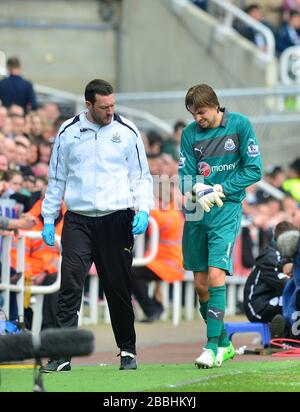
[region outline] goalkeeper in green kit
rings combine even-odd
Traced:
[[[182,193],[187,196],[194,207],[186,216],[183,237],[184,269],[193,271],[195,288],[199,298],[201,314],[207,326],[207,342],[202,352],[195,362],[199,368],[210,368],[221,365],[223,361],[235,357],[234,348],[226,333],[224,325],[224,317],[226,302],[225,276],[232,273],[232,265],[231,256],[234,243],[239,231],[242,214],[242,201],[245,197],[245,189],[261,179],[262,168],[259,144],[250,122],[247,117],[239,113],[230,112],[220,106],[217,95],[209,85],[201,84],[189,88],[184,104],[195,120],[185,128],[182,133],[180,148],[179,173]]]

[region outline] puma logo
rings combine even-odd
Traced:
[[[196,148],[198,147],[194,148],[194,150],[200,152],[202,155],[203,153],[203,148],[202,147],[200,148]]]
[[[132,250],[132,246],[128,248],[124,248],[123,250],[131,254]]]
[[[216,311],[211,310],[213,309],[209,309],[208,312],[211,312],[217,319],[219,314],[220,316],[221,312],[219,310],[218,312]]]

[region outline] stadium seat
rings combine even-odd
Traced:
[[[258,333],[261,335],[262,339],[262,343],[263,347],[265,347],[269,346],[270,340],[270,335],[269,324],[267,323],[244,322],[243,322],[228,322],[230,323],[225,323],[225,327],[228,335],[231,341],[233,333]]]

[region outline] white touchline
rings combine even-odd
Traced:
[[[237,375],[244,373],[245,372],[239,371],[234,371],[236,372],[218,374],[211,376],[204,376],[200,378],[187,381],[180,382],[176,384],[169,384],[166,386],[170,387],[175,388],[173,387],[178,387],[200,382],[218,378],[221,377]]]

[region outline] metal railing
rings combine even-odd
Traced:
[[[11,258],[10,256],[13,234],[7,234],[2,236],[2,246],[1,257],[2,267],[0,289],[3,293],[4,302],[3,309],[6,314],[9,315],[10,299],[10,292],[17,292],[17,297],[18,311],[20,319],[23,319],[24,315],[24,292],[28,292],[31,295],[38,295],[51,294],[59,290],[61,278],[60,265],[59,266],[57,277],[54,283],[48,286],[36,285],[25,285],[24,271],[25,267],[25,242],[26,238],[35,239],[41,239],[41,231],[21,231],[17,238],[17,263],[16,272],[23,274],[16,284],[10,284],[10,278]],[[37,319],[34,319],[35,325],[41,325],[42,316],[42,312],[37,313]],[[55,237],[55,241],[60,247],[60,237],[56,235]]]
[[[256,31],[261,33],[265,39],[266,43],[266,49],[264,52],[260,52],[268,59],[271,60],[275,58],[275,41],[273,32],[265,25],[254,19],[238,7],[225,0],[210,0],[211,4],[212,3],[223,10],[224,15],[223,22],[223,26],[227,28],[232,28],[234,19],[240,20],[248,26],[252,27]]]
[[[137,120],[137,121],[142,123],[148,125],[148,128],[152,127],[157,129],[164,134],[170,134],[172,131],[172,127],[168,123],[156,116],[146,111],[118,104],[118,97],[117,100],[117,104],[116,108],[119,113],[131,119]],[[41,95],[52,96],[56,102],[59,98],[63,103],[65,100],[65,103],[70,102],[74,105],[74,114],[80,112],[85,109],[84,97],[76,94],[37,84],[35,87],[36,92]]]

